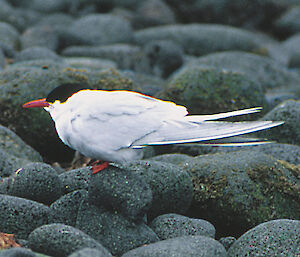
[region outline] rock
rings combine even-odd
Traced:
[[[236,110],[256,106],[266,106],[266,102],[261,84],[249,79],[248,77],[239,72],[234,72],[216,68],[206,67],[201,67],[193,66],[182,70],[175,74],[159,97],[170,100],[178,104],[186,106],[190,114],[210,114]]]
[[[130,170],[115,168],[117,167],[109,167],[98,173],[93,176],[89,184],[88,197],[89,202],[99,207],[105,207],[112,212],[116,211],[125,217],[134,220],[141,220],[149,209],[152,202],[152,192],[149,186],[145,181],[144,177],[137,175]]]
[[[289,38],[282,43],[283,48],[287,50],[289,54],[289,67],[294,68],[299,68],[300,64],[300,49],[299,45],[300,41],[300,34],[295,34],[295,35]]]
[[[50,204],[59,198],[62,194],[63,186],[56,171],[49,165],[42,163],[33,163],[25,166],[17,171],[15,176],[13,178],[9,187],[8,194],[32,200],[46,204]]]
[[[0,70],[4,68],[6,64],[5,57],[3,52],[1,48],[0,49]]]
[[[19,33],[13,26],[9,24],[4,22],[0,22],[0,41],[3,45],[12,46],[13,49],[17,49],[19,42],[20,37]]]
[[[186,64],[187,67],[202,66],[208,66],[229,71],[241,73],[250,79],[253,80],[253,79],[260,83],[264,89],[272,88],[285,87],[286,89],[286,85],[298,85],[300,80],[300,76],[292,72],[285,66],[268,57],[265,57],[254,54],[244,52],[234,51],[225,51],[227,52],[214,53],[198,58]]]
[[[134,161],[123,164],[123,168],[131,170],[139,175],[141,175],[150,186],[153,196],[152,205],[150,210],[148,213],[148,217],[153,218],[159,215],[167,213],[172,213],[185,214],[189,208],[192,200],[193,191],[191,177],[178,166],[173,164],[148,160],[150,161]]]
[[[297,168],[278,161],[270,155],[250,151],[243,151],[205,155],[196,157],[192,160],[188,161],[183,164],[183,169],[190,173],[194,187],[194,200],[188,215],[193,216],[200,217],[213,223],[218,229],[219,235],[229,235],[238,236],[250,228],[257,225],[266,220],[287,217],[296,220],[299,216],[298,212],[299,206],[299,197],[297,193],[299,189],[298,173]]]
[[[299,5],[295,5],[290,8],[279,17],[275,22],[275,28],[277,29],[277,33],[282,37],[286,37],[286,36],[300,32],[300,26],[299,22],[300,16],[300,7]]]
[[[150,67],[151,73],[162,78],[166,78],[183,64],[183,49],[178,45],[172,41],[164,40],[159,41],[152,41],[147,44],[145,44],[143,50]],[[136,71],[139,71],[138,67]],[[140,71],[143,72],[143,70]]]
[[[37,255],[35,253],[28,249],[21,247],[16,247],[5,250],[0,250],[0,257],[36,257]]]
[[[227,256],[225,248],[217,241],[208,237],[200,236],[184,236],[165,240],[155,243],[150,244],[142,247],[137,248],[126,253],[121,257],[141,257],[139,256],[148,257],[170,257],[168,256],[177,257],[183,257],[181,256],[190,257],[206,257],[204,256],[226,257]]]
[[[41,162],[42,158],[38,152],[28,145],[18,136],[12,131],[5,127],[0,125],[0,147],[7,153],[22,159],[26,159],[35,162]]]
[[[56,31],[62,31],[67,28],[74,22],[74,18],[69,14],[65,13],[53,13],[51,14],[43,15],[36,24],[36,25],[41,26],[48,26],[52,28]]]
[[[35,46],[36,47],[31,47],[27,48],[16,54],[14,61],[17,62],[29,60],[42,59],[52,59],[58,61],[62,61],[62,58],[59,56],[53,51],[45,47]]]
[[[20,40],[21,42],[21,48],[24,49],[29,48],[35,46],[45,47],[49,49],[54,51],[58,49],[59,43],[58,35],[53,28],[52,28],[48,26],[33,26],[35,27],[30,27],[25,30],[21,36]]]
[[[76,227],[83,231],[95,239],[108,249],[109,249],[112,254],[118,256],[130,250],[139,246],[155,242],[159,239],[152,230],[147,225],[142,222],[136,223],[125,218],[116,212],[114,213],[108,211],[103,208],[96,207],[86,201],[82,203],[78,213]]]
[[[79,207],[84,199],[86,199],[87,195],[87,191],[85,190],[77,190],[63,196],[50,205],[50,207],[53,211],[53,222],[51,223],[62,223],[66,225],[74,226],[75,228],[76,223],[77,215],[79,208]]]
[[[258,133],[259,137],[265,137],[271,140],[275,140],[281,143],[284,143],[300,145],[300,125],[299,121],[300,113],[300,101],[289,100],[280,104],[265,115],[262,119],[264,120],[285,121],[284,125],[280,126],[276,128]]]
[[[114,43],[129,43],[132,39],[132,32],[130,24],[124,19],[117,16],[106,14],[90,14],[76,20],[69,28],[70,33],[76,33],[81,40],[82,44],[97,45],[102,45]]]
[[[93,70],[97,71],[107,69],[112,69],[116,68],[117,64],[110,60],[108,60],[95,58],[75,57],[67,57],[69,58],[64,58],[65,63],[71,67],[76,69],[86,69]]]
[[[227,252],[228,250],[236,240],[236,238],[232,237],[228,236],[230,237],[223,237],[219,239],[219,241],[225,248]]]
[[[252,256],[254,252],[256,256],[297,256],[300,252],[300,242],[299,238],[300,230],[300,220],[295,220],[281,219],[279,220],[274,220],[263,223],[255,227],[248,231],[235,241],[228,251],[228,256]]]
[[[178,165],[184,162],[192,159],[193,157],[190,156],[185,154],[178,154],[174,153],[172,154],[164,154],[155,156],[151,158],[150,159],[155,161],[171,163],[177,165]]]
[[[35,251],[54,256],[67,256],[76,251],[87,247],[94,248],[106,255],[103,256],[111,256],[109,252],[102,245],[80,230],[73,227],[58,223],[54,223],[42,226],[38,228],[31,232],[28,238],[29,247]]]
[[[0,194],[0,231],[2,232],[15,234],[17,238],[26,239],[29,234],[36,228],[47,223],[52,214],[52,212],[50,208],[40,203],[25,199],[12,196],[4,195]]]
[[[168,25],[145,29],[137,31],[134,34],[135,42],[139,45],[144,45],[150,41],[155,40],[170,40],[182,47],[185,53],[187,54],[199,56],[219,51],[235,50],[248,51],[252,51],[260,47],[262,43],[260,39],[255,34],[248,31],[224,25],[206,24],[189,24],[185,25]],[[221,38],[223,40],[217,40]]]
[[[200,219],[195,219],[180,215],[176,214],[165,214],[155,218],[151,223],[150,226],[153,230],[159,237],[162,240],[168,239],[176,237],[186,236],[193,235],[200,236],[204,236],[214,238],[215,236],[215,230],[214,226],[210,223],[204,220]]]
[[[70,255],[68,256],[71,257],[109,257],[113,256],[109,253],[92,248],[83,248],[83,249],[76,251]]]
[[[22,6],[30,9],[35,10],[39,12],[49,13],[54,12],[59,12],[67,10],[67,8],[70,3],[70,1],[66,0],[55,0],[47,1],[39,0],[35,0],[33,1],[28,1],[28,3],[22,4]]]

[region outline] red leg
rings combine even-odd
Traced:
[[[104,169],[108,167],[109,165],[108,161],[107,163],[106,161],[101,163],[102,164],[94,165],[96,164],[100,162],[101,161],[97,161],[93,163],[92,172],[93,170],[92,174],[95,174]]]

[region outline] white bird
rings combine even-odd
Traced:
[[[199,142],[210,143],[205,141],[231,137],[266,129],[281,125],[282,121],[247,121],[237,122],[213,121],[218,119],[253,113],[260,111],[261,107],[247,109],[211,115],[189,115],[186,108],[169,101],[161,100],[135,92],[119,90],[114,91],[94,90],[79,84],[64,84],[52,90],[46,98],[31,101],[24,104],[24,108],[42,107],[49,112],[54,122],[59,137],[66,145],[88,157],[103,161],[100,165],[93,166],[93,174],[108,166],[108,162],[121,163],[142,158],[142,148],[147,146],[186,143]],[[243,144],[247,145],[265,143],[267,141],[246,141],[239,143],[232,143],[238,145]]]

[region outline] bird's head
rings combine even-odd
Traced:
[[[87,85],[74,83],[66,83],[68,84],[63,84],[55,88],[50,92],[46,98],[45,98],[34,100],[26,103],[21,107],[26,108],[38,108],[42,107],[47,111],[49,112],[64,103],[66,103],[69,98],[76,93],[82,90],[89,89],[90,89]]]

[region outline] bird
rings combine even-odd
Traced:
[[[222,113],[207,115],[189,115],[186,107],[170,101],[162,100],[133,91],[119,90],[103,90],[93,89],[83,83],[65,83],[55,88],[44,98],[31,101],[23,104],[23,108],[44,108],[50,115],[55,124],[56,131],[63,143],[87,157],[98,160],[92,166],[93,175],[108,167],[110,163],[122,163],[134,160],[140,160],[143,156],[143,148],[149,146],[190,143],[199,143],[211,145],[250,145],[263,144],[271,141],[244,140],[246,142],[234,142],[230,143],[214,141],[271,128],[283,124],[283,121],[240,121],[234,122],[219,120],[225,118],[259,112],[263,108],[257,107]]]

